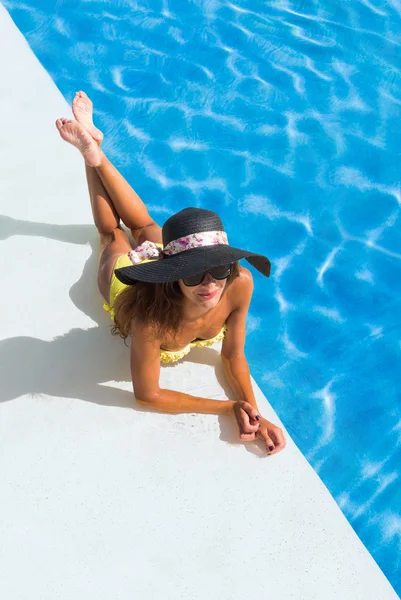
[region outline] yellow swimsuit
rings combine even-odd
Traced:
[[[162,362],[167,363],[178,361],[188,354],[192,347],[206,347],[210,346],[224,338],[226,330],[226,325],[224,325],[220,332],[215,337],[203,340],[195,340],[182,349],[175,351],[160,350],[160,358]],[[110,289],[110,304],[104,303],[103,307],[109,313],[111,318],[114,319],[114,304],[117,297],[128,286],[119,281],[115,275],[115,269],[133,265],[128,255],[122,255],[117,260],[114,267]],[[142,264],[146,262],[150,262],[149,260],[145,260]]]

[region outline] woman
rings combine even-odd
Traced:
[[[105,300],[105,307],[115,321],[114,331],[126,338],[131,336],[131,370],[135,395],[138,403],[150,409],[171,413],[190,412],[217,414],[231,414],[237,419],[241,440],[263,439],[268,454],[274,454],[285,448],[285,439],[280,428],[260,416],[252,388],[249,369],[244,353],[246,315],[249,307],[253,286],[251,272],[238,265],[238,260],[244,257],[267,277],[270,272],[270,263],[266,257],[230,247],[220,219],[214,212],[189,207],[170,217],[161,229],[152,219],[140,198],[105,156],[100,147],[103,136],[93,125],[91,102],[84,92],[77,92],[72,105],[75,120],[57,119],[56,125],[62,138],[79,149],[84,158],[90,198],[94,220],[100,235],[101,247],[98,277],[99,289]],[[194,345],[203,346],[210,345],[222,338],[222,360],[227,378],[239,400],[235,401],[217,401],[159,388],[160,361],[171,362],[183,357]],[[131,231],[137,246],[133,249],[127,236],[120,227],[120,218]]]

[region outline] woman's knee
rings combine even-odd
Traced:
[[[111,231],[105,232],[99,232],[100,238],[101,251],[104,251],[107,247],[111,254],[123,254],[131,249],[131,244],[128,237],[124,231],[119,227],[114,227]]]
[[[96,219],[95,222],[96,226],[100,235],[100,236],[113,234],[113,232],[117,229],[119,229],[119,224],[116,224],[116,223],[115,219],[110,218],[108,221],[108,219],[104,219],[100,222],[96,222]]]
[[[131,230],[133,236],[135,240],[138,245],[142,244],[145,241],[150,241],[156,243],[162,243],[162,230],[160,226],[156,222],[152,221],[151,223],[139,229]]]

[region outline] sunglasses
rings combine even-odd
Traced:
[[[196,286],[200,284],[203,280],[205,276],[209,273],[214,279],[219,280],[227,279],[232,271],[233,264],[232,263],[223,265],[211,268],[207,271],[190,276],[182,279],[185,286],[190,287]]]

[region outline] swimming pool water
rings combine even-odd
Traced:
[[[401,592],[401,490],[399,472],[401,453],[400,359],[401,355],[401,224],[400,209],[401,3],[397,0],[312,1],[204,0],[102,1],[36,2],[5,2],[10,14],[67,100],[71,101],[76,90],[84,89],[94,100],[96,123],[106,132],[105,150],[142,197],[159,223],[185,206],[200,206],[217,211],[224,221],[231,245],[265,253],[272,259],[272,277],[268,281],[254,271],[255,290],[248,321],[247,354],[253,375],[288,429],[396,590]]]

